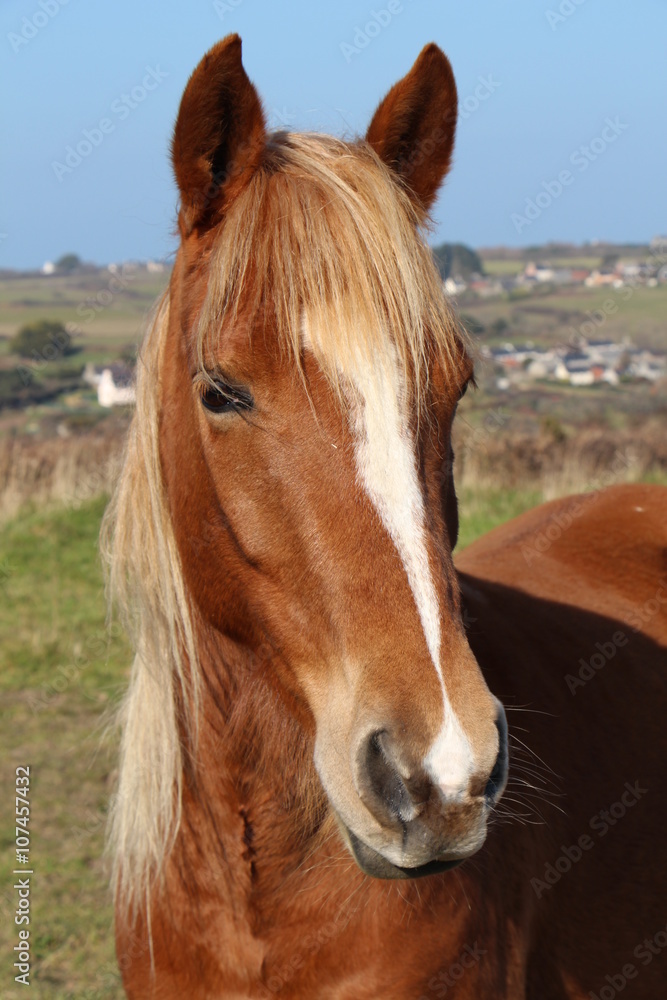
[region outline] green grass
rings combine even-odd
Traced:
[[[520,259],[497,259],[489,258],[483,260],[484,271],[487,275],[495,277],[505,277],[518,275],[523,269],[525,265],[524,261]]]
[[[31,996],[59,999],[94,996],[102,1000],[123,996],[115,968],[111,911],[102,856],[103,834],[114,756],[100,748],[102,719],[118,695],[130,656],[123,640],[106,632],[102,578],[96,547],[103,502],[99,500],[77,511],[63,509],[27,514],[3,528],[0,537],[2,596],[0,603],[0,685],[2,708],[0,742],[4,764],[0,778],[2,803],[13,803],[15,767],[30,765],[32,899],[30,937],[33,956]],[[23,987],[14,983],[11,954],[15,939],[12,869],[15,857],[13,816],[5,808],[0,833],[1,851],[0,992],[6,1000],[23,995]]]
[[[521,490],[489,490],[479,491],[465,488],[458,490],[459,510],[459,538],[456,551],[459,552],[486,532],[534,507],[543,500],[539,491]]]
[[[665,351],[665,316],[667,312],[667,284],[652,288],[645,286],[597,289],[565,286],[556,290],[540,289],[519,298],[511,298],[506,295],[483,300],[460,298],[459,311],[470,315],[486,329],[480,340],[489,347],[508,341],[520,344],[530,341],[541,347],[563,345],[582,335],[595,339],[607,339],[622,343],[627,337],[635,346]],[[491,329],[493,322],[501,318],[507,322],[509,328],[495,336]],[[646,386],[640,386],[640,392],[646,392]]]
[[[500,277],[515,275],[522,271],[531,258],[530,254],[526,253],[519,259],[489,257],[482,255],[484,270],[488,275]],[[536,259],[548,261],[556,268],[584,268],[592,270],[600,266],[602,259],[598,256],[590,256],[568,257],[553,255],[545,257],[540,254]]]

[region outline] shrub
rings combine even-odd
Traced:
[[[77,270],[81,265],[81,261],[77,254],[67,253],[59,258],[55,265],[57,271],[62,274],[70,274]]]
[[[7,407],[15,407],[23,405],[31,398],[33,387],[33,375],[29,370],[22,371],[14,369],[0,369],[0,408]]]
[[[507,320],[501,317],[499,317],[491,323],[490,328],[491,333],[495,335],[500,336],[504,334],[509,328],[509,324]]]
[[[0,369],[0,399],[13,394],[22,388],[32,380],[32,376],[29,372],[27,378],[22,378],[18,370],[14,369]]]
[[[26,358],[34,358],[36,354],[41,359],[49,361],[73,352],[70,335],[61,322],[42,320],[22,326],[10,342],[9,347],[10,351]]]
[[[477,252],[462,244],[443,244],[432,249],[441,277],[445,280],[451,276],[460,276],[467,280],[474,274],[484,275],[483,263]]]

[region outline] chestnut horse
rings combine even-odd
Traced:
[[[137,647],[125,708],[119,784],[112,815],[118,958],[130,998],[290,998],[363,1000],[373,998],[608,998],[628,985],[627,997],[656,999],[667,982],[666,762],[667,490],[630,485],[545,505],[491,533],[452,562],[458,527],[449,432],[458,401],[472,377],[471,348],[448,306],[423,235],[427,214],[451,160],[458,100],[450,63],[432,43],[377,109],[363,142],[309,134],[266,133],[261,103],[242,66],[240,38],[230,35],[206,55],[186,86],[172,140],[181,243],[167,292],[156,310],[140,358],[137,407],[122,475],[106,524],[112,583]],[[501,700],[516,710],[509,735]]]

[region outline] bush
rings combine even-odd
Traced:
[[[60,364],[53,364],[48,371],[48,377],[55,380],[71,382],[81,380],[84,369],[83,363],[77,362],[64,362]]]
[[[36,354],[41,359],[48,361],[73,353],[71,337],[61,322],[41,320],[23,326],[11,340],[9,346],[10,351],[26,358],[34,358]]]
[[[556,416],[549,415],[542,417],[540,426],[544,435],[550,438],[557,444],[563,444],[567,439],[567,433]]]
[[[0,369],[0,401],[10,396],[12,396],[32,381],[32,375],[28,372],[24,379],[17,369]]]
[[[490,328],[489,327],[491,333],[497,336],[503,335],[509,328],[509,324],[506,319],[499,317],[491,323]]]
[[[77,254],[67,253],[59,258],[55,265],[57,271],[61,274],[70,274],[79,269],[81,265],[81,261]]]
[[[460,276],[467,280],[474,274],[484,275],[483,263],[477,252],[462,244],[443,244],[432,249],[441,277],[445,280],[451,276]]]
[[[0,409],[6,407],[14,408],[28,405],[35,395],[39,396],[39,387],[35,384],[32,373],[26,368],[22,367],[21,369],[16,368],[10,369],[0,369]]]

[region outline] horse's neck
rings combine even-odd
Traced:
[[[227,869],[224,880],[230,891],[247,888],[248,878],[261,881],[270,894],[276,859],[280,859],[280,878],[297,869],[333,830],[333,819],[313,765],[313,733],[303,708],[280,683],[266,659],[217,634],[208,636],[200,646],[202,678],[201,721],[197,752],[184,797],[185,823],[194,824],[212,856],[211,865],[218,870]]]
[[[333,983],[346,974],[339,957],[341,949],[352,949],[360,933],[369,946],[363,962],[374,966],[358,973],[382,981],[384,965],[400,950],[407,924],[421,911],[430,920],[438,912],[438,927],[428,945],[428,961],[434,969],[457,957],[461,940],[474,941],[486,908],[474,868],[448,878],[390,883],[365,877],[350,857],[341,840],[313,764],[313,736],[301,716],[300,707],[278,683],[270,666],[227,642],[207,645],[202,656],[203,686],[201,730],[197,763],[185,780],[180,836],[169,869],[170,905],[160,916],[169,925],[175,912],[181,915],[167,949],[188,947],[202,937],[216,942],[215,953],[223,974],[232,977],[237,967],[252,970],[260,978],[262,968],[277,969],[290,984],[297,972],[283,969],[285,957],[294,953],[304,967],[312,955],[319,973]]]

